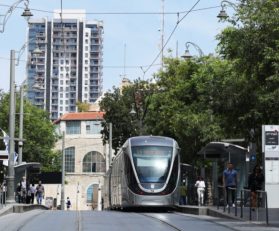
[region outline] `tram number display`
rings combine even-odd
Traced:
[[[172,152],[172,148],[170,147],[133,147],[132,149],[133,155],[137,155],[152,156],[171,156]]]

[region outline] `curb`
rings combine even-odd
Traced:
[[[49,208],[43,205],[39,205],[35,204],[36,205],[26,204],[15,204],[11,205],[7,205],[0,210],[0,217],[11,213],[21,213],[26,212],[31,210],[36,209],[48,210]]]

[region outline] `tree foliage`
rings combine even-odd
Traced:
[[[241,0],[234,20],[230,20],[231,26],[226,28],[218,37],[219,43],[218,49],[221,55],[231,63],[232,63],[235,74],[239,80],[234,82],[239,90],[235,92],[237,99],[234,106],[234,115],[236,121],[241,124],[242,128],[248,136],[251,129],[255,130],[255,137],[249,137],[258,143],[257,147],[260,147],[261,137],[261,125],[266,124],[278,124],[279,112],[279,103],[278,105],[279,90],[278,86],[279,82],[278,68],[279,60],[279,19],[278,15],[279,5],[277,0]]]
[[[89,103],[77,101],[77,103],[76,104],[79,112],[85,112],[89,111],[90,105]]]
[[[23,138],[25,139],[23,149],[23,161],[30,162],[40,162],[42,165],[42,170],[47,171],[58,170],[60,164],[58,164],[60,159],[59,153],[52,151],[54,145],[57,138],[55,134],[54,126],[50,120],[48,113],[32,105],[26,100],[24,100],[24,119]],[[0,127],[8,133],[9,127],[9,94],[4,94],[0,101]],[[17,138],[19,135],[19,113],[16,113],[15,118],[15,137]],[[16,106],[16,112],[19,112],[19,97],[16,97],[16,102],[18,102]],[[15,145],[15,151],[18,152],[18,147],[16,142]]]

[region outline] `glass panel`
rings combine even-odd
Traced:
[[[138,175],[138,177],[141,183],[163,183],[166,181],[170,167],[171,160],[173,148],[172,147],[158,146],[132,146],[132,152],[134,164]]]

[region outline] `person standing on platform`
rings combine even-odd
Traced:
[[[198,204],[199,206],[203,206],[204,204],[204,199],[205,187],[205,183],[202,177],[200,176],[199,176],[195,184],[195,187],[197,187],[198,200]]]
[[[42,200],[44,196],[44,186],[43,186],[41,181],[39,181],[39,183],[36,188],[36,192],[37,204],[41,204],[40,205],[42,204]]]
[[[250,174],[248,180],[248,186],[251,192],[252,202],[252,210],[254,211],[257,206],[257,190],[262,190],[262,186],[264,181],[264,176],[262,173],[260,166],[256,165],[253,170],[253,173]]]
[[[31,196],[30,201],[31,204],[34,204],[34,199],[36,191],[36,188],[34,183],[31,184],[33,185],[30,185]]]
[[[227,169],[224,170],[223,175],[223,186],[225,187],[226,193],[226,197],[227,207],[229,207],[230,203],[229,204],[229,199],[231,196],[231,202],[233,207],[235,207],[235,199],[237,184],[237,172],[234,168],[232,163],[228,162],[230,163],[227,163]]]

